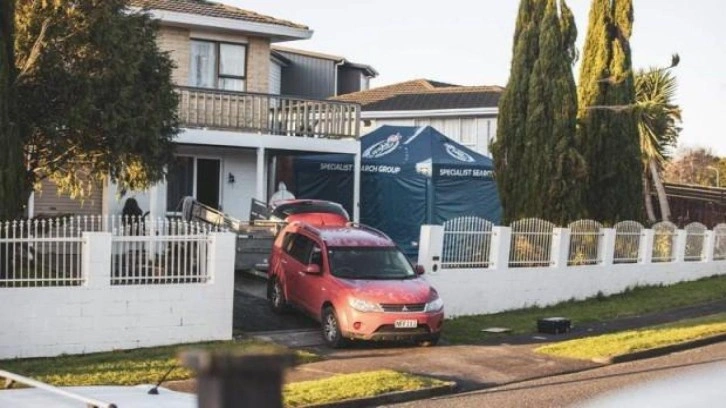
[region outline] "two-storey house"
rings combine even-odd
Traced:
[[[177,161],[169,170],[167,179],[147,191],[131,192],[119,199],[114,184],[103,185],[101,197],[94,197],[86,206],[85,212],[119,214],[127,197],[135,197],[144,211],[149,211],[154,218],[177,213],[181,198],[190,195],[205,204],[218,208],[239,219],[248,219],[251,197],[264,201],[275,190],[274,179],[268,175],[274,172],[276,157],[310,153],[344,153],[353,155],[359,165],[360,106],[356,103],[329,101],[324,98],[289,96],[285,94],[281,78],[277,79],[275,65],[289,63],[283,55],[272,52],[272,45],[311,38],[312,31],[303,25],[204,0],[130,0],[133,11],[146,11],[161,22],[158,43],[162,50],[169,51],[177,66],[173,76],[180,96],[179,115],[183,131],[175,138]],[[54,195],[45,192],[41,195],[37,194],[31,205],[36,214],[45,210],[52,214]],[[358,189],[353,200],[358,203]],[[357,204],[353,216],[357,219]]]

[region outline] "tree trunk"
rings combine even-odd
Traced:
[[[649,171],[653,181],[654,186],[656,190],[658,197],[662,220],[666,221],[670,221],[671,214],[664,187],[660,179],[658,169],[654,160],[649,160]]]
[[[655,214],[652,200],[652,196],[650,192],[650,184],[647,176],[647,172],[644,172],[642,176],[643,188],[644,202],[647,216],[650,223],[655,223],[657,220]]]
[[[24,206],[27,204],[26,183],[26,172],[24,162],[24,152],[22,138],[19,128],[13,119],[16,105],[16,96],[14,83],[16,76],[16,70],[14,64],[14,1],[3,1],[0,5],[0,221],[11,219],[22,216]]]

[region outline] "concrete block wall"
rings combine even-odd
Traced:
[[[675,237],[673,262],[651,262],[653,230],[644,230],[641,239],[641,255],[638,263],[626,264],[615,264],[612,257],[615,241],[615,230],[604,229],[601,239],[602,253],[601,262],[595,265],[567,266],[569,248],[570,230],[566,228],[556,228],[553,234],[551,267],[509,268],[509,257],[511,229],[507,227],[493,227],[488,268],[466,269],[441,269],[443,247],[443,226],[423,226],[418,262],[426,268],[426,278],[438,291],[445,303],[445,310],[448,317],[465,315],[494,313],[537,305],[546,306],[573,299],[584,299],[601,293],[605,295],[620,293],[631,287],[650,285],[669,285],[680,282],[697,280],[706,277],[726,274],[726,260],[713,260],[714,233],[707,231],[704,241],[704,253],[701,261],[686,262],[681,252],[685,250],[686,233],[680,229]]]
[[[77,354],[215,340],[228,340],[232,338],[232,316],[234,281],[235,235],[230,233],[211,234],[208,263],[210,282],[196,284],[110,285],[111,251],[111,233],[86,233],[84,237],[83,258],[83,273],[87,280],[81,287],[0,288],[3,310],[0,314],[0,359],[56,356],[62,354]]]

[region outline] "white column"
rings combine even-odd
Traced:
[[[610,265],[614,264],[614,254],[616,237],[616,233],[615,229],[609,228],[601,228],[602,235],[598,247],[598,259],[602,265]]]
[[[361,156],[360,151],[357,151],[354,156],[354,166],[353,173],[354,177],[353,196],[353,222],[359,222],[360,216],[360,195],[361,173]]]
[[[641,234],[641,238],[640,242],[639,249],[638,263],[643,264],[648,264],[652,263],[652,257],[654,241],[654,231],[651,229],[644,229]]]
[[[27,215],[28,219],[32,219],[34,217],[34,213],[35,191],[32,191],[30,195],[27,205]]]
[[[440,270],[441,266],[443,246],[444,230],[443,226],[435,225],[421,225],[419,244],[418,264],[423,266],[427,273],[436,273]]]
[[[673,250],[672,257],[674,261],[680,263],[685,262],[685,255],[687,239],[687,232],[681,229],[677,229],[674,238],[672,252]]]
[[[511,239],[511,227],[502,227],[496,226],[492,228],[488,270],[489,269],[500,271],[506,271],[509,267],[509,263]]]
[[[556,268],[568,266],[570,239],[570,228],[554,228],[551,245],[551,252],[550,256],[551,258],[550,266]]]
[[[265,147],[258,147],[257,150],[256,173],[256,199],[265,202],[267,201],[266,194],[266,181],[265,151]]]
[[[105,232],[83,232],[82,237],[83,242],[82,249],[82,275],[85,282],[85,286],[92,288],[105,288],[110,286],[112,258],[112,234]]]
[[[716,240],[716,234],[710,230],[705,232],[703,253],[702,260],[705,262],[714,262],[714,252]]]

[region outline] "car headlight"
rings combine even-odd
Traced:
[[[425,307],[424,312],[438,312],[442,310],[444,306],[443,300],[439,297],[436,297],[436,298],[428,302]]]
[[[365,300],[354,298],[349,298],[349,305],[356,310],[360,312],[383,312],[382,307],[378,304],[370,302]]]

